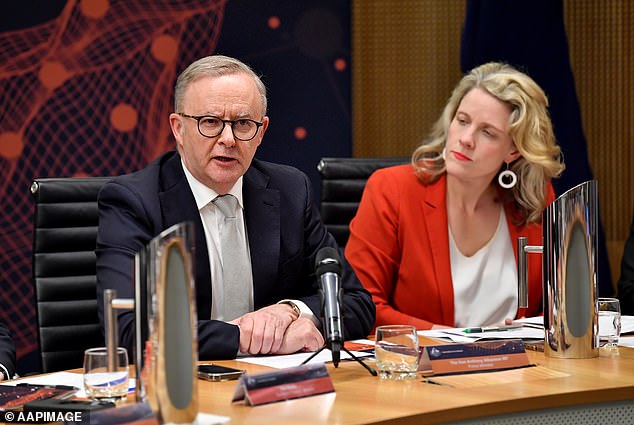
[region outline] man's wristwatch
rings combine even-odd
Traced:
[[[287,304],[292,307],[293,311],[295,312],[297,316],[295,319],[298,319],[301,315],[301,311],[299,307],[294,303],[290,301],[284,301],[281,303],[286,304]]]

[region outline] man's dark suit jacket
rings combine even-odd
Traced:
[[[173,151],[164,154],[144,169],[132,174],[118,177],[104,186],[99,194],[99,226],[97,242],[97,269],[99,312],[103,324],[103,290],[110,288],[116,289],[118,298],[133,298],[133,261],[135,253],[139,251],[154,237],[172,225],[187,221],[195,223],[195,276],[198,323],[199,359],[235,358],[239,348],[239,327],[221,321],[209,320],[211,313],[211,289],[208,250],[200,216],[193,195],[183,171],[179,154]],[[246,225],[251,256],[254,291],[254,306],[256,310],[287,298],[301,300],[312,310],[316,317],[320,317],[320,303],[317,280],[314,274],[315,255],[323,246],[338,248],[335,240],[324,227],[312,198],[312,189],[306,175],[295,168],[254,159],[243,179],[243,197]],[[345,263],[342,278],[344,313],[344,335],[346,339],[365,338],[371,330],[375,319],[375,307],[369,293],[364,289],[349,265]],[[120,344],[131,349],[134,338],[133,312],[119,313]]]
[[[0,364],[4,366],[8,372],[9,376],[4,378],[11,379],[15,372],[15,346],[9,329],[4,324],[0,323]]]

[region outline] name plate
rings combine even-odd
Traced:
[[[461,344],[446,344],[420,347],[422,351],[418,370],[424,373],[436,375],[445,374],[470,373],[477,372],[509,369],[530,366],[523,342],[519,339],[507,340],[485,341]]]
[[[334,392],[334,387],[326,368],[323,363],[303,365],[285,369],[253,375],[245,374],[240,377],[232,402],[243,402],[247,405],[253,406],[287,400]]]

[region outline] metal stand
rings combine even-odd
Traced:
[[[118,342],[118,323],[115,310],[134,310],[134,299],[122,299],[116,298],[116,291],[113,289],[106,289],[104,292],[104,307],[105,329],[105,338],[107,353],[107,371],[116,371],[118,367],[118,358],[117,354]]]
[[[366,364],[359,358],[353,354],[342,344],[338,342],[332,342],[331,346],[336,344],[340,346],[339,348],[345,351],[349,355],[356,361],[362,365],[372,376],[377,376],[377,372],[372,368]],[[311,356],[301,363],[302,365],[307,363],[311,360],[318,354],[325,349],[329,348],[327,343],[317,351],[311,355]],[[337,369],[339,362],[339,350],[333,350],[330,348],[332,352],[333,358],[333,363]]]

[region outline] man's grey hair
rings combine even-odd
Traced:
[[[250,75],[254,80],[260,94],[263,109],[262,116],[266,115],[267,107],[267,97],[266,88],[260,77],[246,64],[234,58],[221,55],[214,55],[201,58],[190,64],[179,76],[176,82],[174,95],[175,97],[175,112],[184,112],[181,110],[184,95],[186,90],[190,83],[203,76],[213,76],[217,77],[239,73],[244,73]]]

